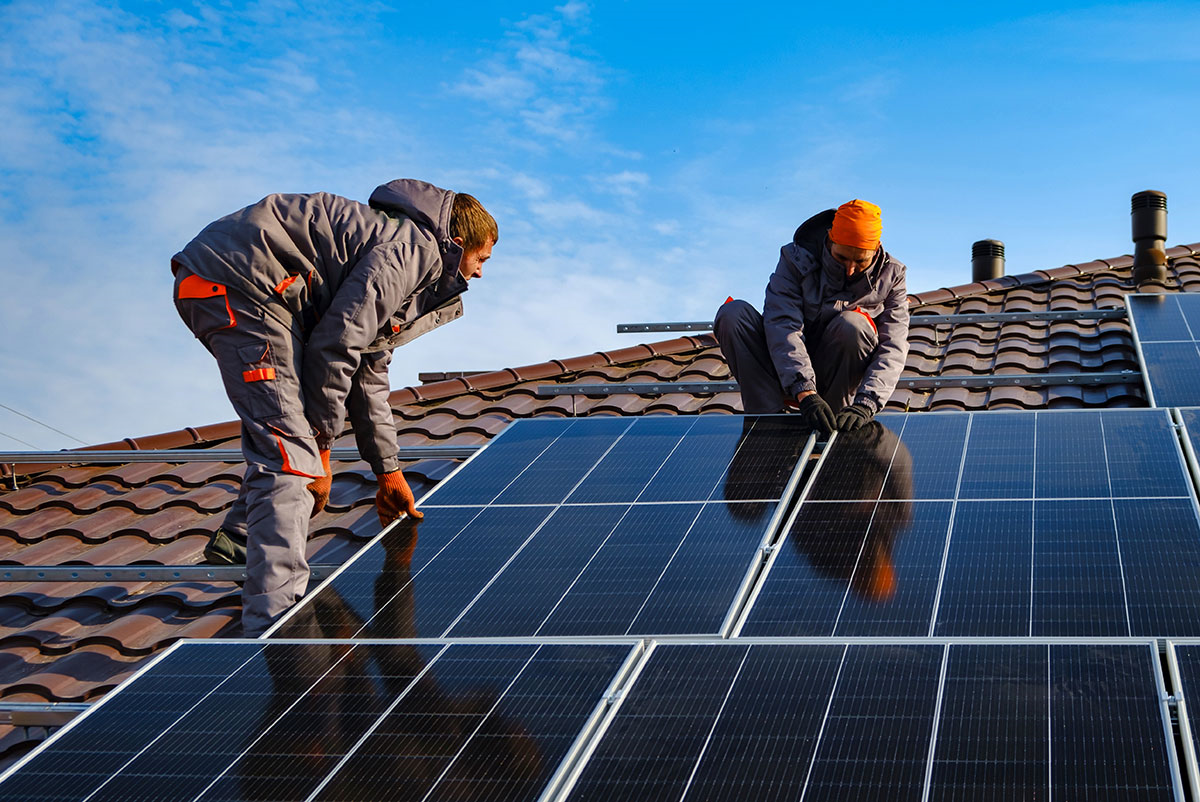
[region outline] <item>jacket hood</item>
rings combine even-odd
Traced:
[[[829,209],[812,216],[797,228],[793,237],[793,243],[798,247],[807,251],[815,258],[819,259],[828,231],[832,225],[833,219],[836,213],[836,209]]]
[[[439,242],[449,239],[450,217],[455,193],[416,179],[397,179],[377,187],[369,197],[369,204],[372,208],[387,213],[398,213],[408,217],[420,226],[430,229]]]

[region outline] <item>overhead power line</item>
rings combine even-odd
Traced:
[[[54,427],[4,404],[0,404],[0,407],[55,432],[71,439],[83,445],[89,445],[88,443],[72,435]],[[17,442],[25,442],[19,440]]]
[[[6,437],[17,442],[34,449],[38,447],[34,445],[12,435],[2,431],[0,431],[0,436]]]

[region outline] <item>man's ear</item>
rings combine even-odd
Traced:
[[[454,236],[456,237],[452,237],[452,241],[456,244],[461,248],[464,247],[464,242],[463,237],[459,236]]]

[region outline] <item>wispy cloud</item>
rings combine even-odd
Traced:
[[[604,96],[605,70],[601,63],[581,52],[573,37],[587,28],[588,6],[581,2],[570,2],[548,14],[531,15],[518,22],[507,33],[497,53],[478,67],[467,69],[461,78],[448,86],[451,92],[478,102],[511,117],[516,124],[506,134],[526,144],[548,140],[560,145],[591,137],[593,116],[607,103]]]

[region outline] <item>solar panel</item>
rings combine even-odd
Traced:
[[[1200,764],[1197,759],[1200,752],[1200,721],[1196,721],[1196,711],[1200,706],[1200,700],[1191,696],[1200,686],[1200,642],[1169,642],[1167,650],[1168,662],[1174,684],[1174,695],[1177,700],[1181,742],[1183,746],[1185,770],[1190,783],[1193,799],[1200,793]]]
[[[659,644],[590,755],[566,798],[573,800],[717,800],[934,799],[1176,799],[1178,792],[1169,727],[1152,643],[1097,645],[1002,644]]]
[[[1166,410],[1114,410],[1069,412],[885,415],[864,433],[840,434],[822,461],[807,498],[797,507],[738,633],[757,636],[1183,636],[1200,634],[1200,525],[1181,451]]]
[[[1141,358],[1144,376],[1152,405],[1162,407],[1200,405],[1200,348],[1197,343],[1200,332],[1200,298],[1181,293],[1168,295],[1128,295],[1126,300],[1131,327]]]
[[[423,501],[424,522],[397,525],[341,571],[281,624],[274,635],[291,637],[489,637],[717,634],[727,627],[731,611],[763,559],[764,548],[783,513],[779,502],[799,480],[802,458],[812,446],[810,434],[794,416],[535,419],[516,422]]]
[[[308,642],[302,643],[184,643],[144,674],[71,725],[0,787],[4,799],[280,799],[537,799],[588,724],[599,713],[604,696],[632,655],[630,645],[460,645]]]

